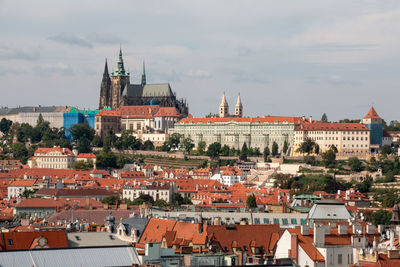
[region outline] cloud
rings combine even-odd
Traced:
[[[71,35],[60,35],[62,34],[48,37],[48,40],[50,40],[55,42],[69,45],[85,47],[90,48],[94,47],[93,46],[93,44],[89,41],[86,39],[82,37]]]
[[[183,73],[186,76],[196,78],[207,78],[211,77],[211,73],[205,70],[197,69],[191,69]]]
[[[26,74],[27,72],[27,71],[19,69],[9,68],[5,68],[0,66],[0,76],[11,75],[19,75]]]
[[[39,75],[56,74],[54,75],[70,76],[76,74],[76,72],[67,64],[59,62],[60,63],[51,64],[47,64],[37,65],[33,67],[33,72]]]
[[[170,58],[174,58],[187,56],[189,52],[189,50],[188,48],[184,46],[174,45],[162,45],[164,46],[160,46],[156,47],[153,49],[154,53],[158,54],[158,55]]]
[[[12,48],[5,46],[0,46],[0,59],[9,60],[24,60],[31,61],[38,60],[40,57],[40,51],[36,48]]]

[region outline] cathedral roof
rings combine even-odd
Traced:
[[[173,94],[170,85],[167,83],[163,83],[161,84],[146,84],[142,86],[141,84],[132,84],[126,85],[124,89],[122,94],[123,96],[132,97],[169,97],[173,96]]]

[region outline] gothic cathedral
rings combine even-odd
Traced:
[[[141,105],[159,105],[165,107],[176,107],[179,112],[185,116],[188,116],[188,106],[185,100],[176,98],[176,94],[173,93],[169,83],[151,84],[146,84],[146,76],[144,62],[143,65],[143,71],[140,84],[130,84],[130,74],[125,71],[122,55],[122,50],[120,49],[117,65],[117,69],[109,75],[107,61],[105,63],[105,67],[101,84],[100,93],[99,109],[102,109],[106,107],[110,107],[117,110],[120,106]]]

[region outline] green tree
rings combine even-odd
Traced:
[[[150,140],[146,140],[143,145],[143,149],[146,150],[154,150],[154,145],[152,141]]]
[[[27,148],[26,148],[24,143],[18,142],[17,143],[13,143],[11,147],[12,149],[14,159],[20,160],[21,162],[26,163],[26,162],[28,158],[28,152]]]
[[[183,198],[180,193],[174,193],[173,198],[173,203],[176,205],[190,205],[192,204],[191,200],[187,197],[185,197]]]
[[[221,155],[224,156],[229,156],[230,152],[230,150],[229,146],[225,144],[222,148],[221,151]]]
[[[368,177],[367,179],[362,182],[357,184],[356,187],[359,192],[364,193],[369,193],[370,191],[371,185],[372,187],[373,182],[372,178]]]
[[[308,155],[313,152],[316,144],[311,138],[306,138],[306,140],[302,142],[300,146],[297,150],[298,152],[303,154],[306,153]]]
[[[355,172],[360,172],[362,169],[362,162],[356,157],[351,157],[350,159],[349,157],[348,163],[351,170]]]
[[[169,206],[169,202],[168,204],[165,200],[162,199],[160,199],[154,202],[154,206],[161,207],[165,207]]]
[[[219,156],[221,152],[221,143],[217,142],[213,142],[215,143],[210,144],[207,150],[207,156],[215,158],[219,157]]]
[[[250,209],[257,208],[256,198],[254,194],[250,195],[247,198],[246,202],[246,206]]]
[[[206,147],[206,143],[205,141],[201,141],[198,143],[197,150],[198,151],[200,155],[204,154]]]
[[[272,145],[272,154],[271,152],[272,156],[274,156],[278,155],[278,148],[279,150],[278,144],[274,141]]]
[[[27,123],[23,123],[17,128],[16,132],[17,140],[20,142],[26,142],[31,138],[33,130],[33,127]]]
[[[96,163],[96,167],[105,169],[106,168],[116,168],[117,166],[117,156],[113,153],[109,151],[107,152],[102,151],[97,157]]]
[[[372,223],[377,226],[378,225],[388,225],[390,224],[390,220],[392,215],[392,213],[386,210],[385,210],[382,209],[372,213]]]
[[[87,124],[83,123],[79,123],[79,124],[73,124],[69,130],[71,134],[73,140],[76,142],[81,139],[86,139],[90,141],[91,143],[95,135],[95,131]]]
[[[326,113],[323,113],[322,117],[321,118],[321,122],[328,122],[328,119]]]
[[[392,150],[390,146],[388,145],[383,145],[381,149],[381,154],[384,155],[388,155],[392,153]]]
[[[100,137],[101,136],[95,135],[92,141],[92,146],[95,147],[102,147],[103,145],[103,143]]]
[[[5,118],[2,118],[0,122],[0,130],[3,134],[7,135],[12,125],[12,121]]]
[[[284,142],[283,149],[282,150],[284,154],[286,154],[288,150],[288,144],[286,140]]]
[[[336,156],[336,154],[333,149],[330,149],[322,153],[322,157],[324,166],[327,167],[331,166],[335,164]]]
[[[393,189],[389,189],[387,193],[382,196],[382,207],[390,208],[394,206],[395,202],[396,204],[398,199],[397,195],[397,192]]]
[[[182,136],[178,133],[173,133],[169,138],[168,143],[170,148],[173,149],[178,149],[179,147],[180,141]]]
[[[32,195],[36,192],[32,190],[26,190],[22,193],[22,197],[28,198],[32,197]]]
[[[121,203],[121,201],[119,195],[110,195],[112,196],[105,197],[102,201],[102,203],[111,205],[115,205]]]
[[[270,151],[268,146],[267,145],[264,149],[263,154],[264,158],[264,162],[267,162],[268,158],[270,154]]]
[[[192,139],[190,138],[185,138],[182,142],[182,146],[185,152],[189,154],[190,154],[191,151],[194,147],[195,146]]]
[[[242,146],[241,153],[241,157],[244,156],[242,157],[247,157],[248,153],[248,149],[249,150],[245,141]]]
[[[78,153],[90,153],[92,152],[91,148],[91,144],[89,140],[86,138],[82,138],[78,140],[77,147]]]
[[[314,153],[318,155],[320,151],[320,148],[318,144],[316,143],[315,142],[314,149]]]
[[[94,165],[92,160],[87,161],[81,160],[77,161],[76,160],[73,164],[73,168],[77,170],[89,170],[93,169]]]

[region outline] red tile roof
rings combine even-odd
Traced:
[[[369,111],[364,118],[365,119],[381,119],[381,118],[377,113],[373,107],[371,107]]]
[[[96,116],[103,116],[112,117],[110,116],[120,117],[121,115],[121,111],[119,110],[101,110],[100,112],[95,115]]]
[[[40,231],[18,232],[8,232],[0,233],[4,236],[1,240],[2,244],[3,243],[1,247],[6,250],[23,250],[30,249],[35,240],[40,237],[43,237],[47,239],[48,246],[51,248],[68,248],[68,242],[67,237],[65,232],[61,230],[56,231]]]
[[[151,118],[156,114],[160,107],[157,105],[141,105],[137,106],[122,106],[120,110],[121,110],[121,116],[124,118]]]
[[[96,158],[96,155],[92,153],[79,153],[77,156],[77,158]]]
[[[182,116],[175,107],[160,107],[156,114],[153,116],[158,117],[180,117]]]
[[[301,122],[301,118],[297,117],[289,117],[269,116],[265,116],[263,117],[256,117],[252,118],[248,117],[243,118],[237,117],[215,118],[186,118],[182,119],[177,123],[180,124],[188,124],[205,123],[203,124],[212,123],[218,123],[235,122],[258,123],[283,123],[300,124]]]
[[[295,128],[297,129],[294,130],[299,131],[322,131],[320,130],[329,131],[367,131],[369,130],[367,126],[363,124],[357,123],[317,123],[313,124],[307,123],[305,123]]]
[[[172,231],[176,223],[176,221],[161,219],[155,218],[151,218],[143,232],[142,236],[140,237],[139,244],[144,244],[152,242],[153,243],[160,243],[164,235],[167,231]]]
[[[73,154],[71,150],[67,148],[62,148],[58,146],[50,148],[38,148],[34,153],[46,154],[52,151],[56,151],[62,153],[63,155],[72,154]]]
[[[35,184],[36,180],[37,179],[33,179],[31,180],[17,180],[12,182],[9,186],[10,187],[31,187]]]

